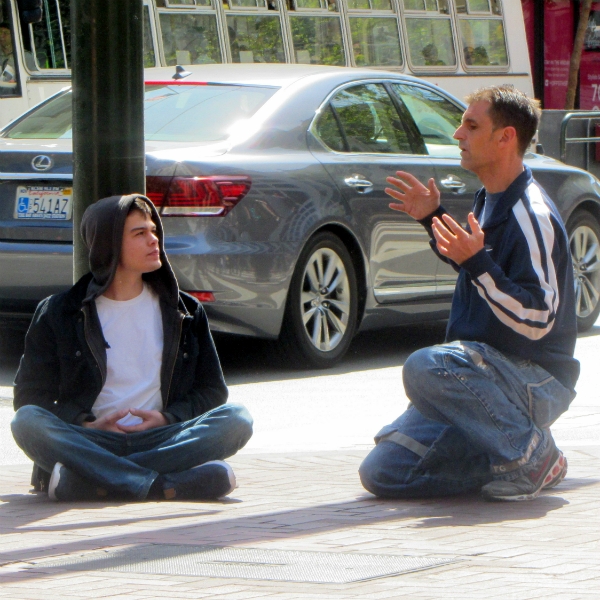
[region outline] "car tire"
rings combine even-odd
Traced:
[[[285,314],[279,338],[281,348],[288,362],[300,368],[327,368],[339,362],[347,351],[356,330],[358,298],[357,282],[354,264],[349,252],[341,240],[331,232],[320,232],[310,239],[300,254],[288,292]]]
[[[567,224],[567,229],[575,279],[575,299],[578,331],[586,331],[592,327],[596,321],[600,312],[600,225],[595,217],[585,210],[579,210],[574,213]]]

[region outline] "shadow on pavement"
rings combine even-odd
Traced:
[[[13,549],[8,556],[0,554],[0,562],[28,562],[46,557],[69,554],[97,548],[154,543],[198,545],[206,544],[219,545],[221,539],[225,539],[227,546],[248,545],[276,540],[311,536],[370,525],[407,521],[407,528],[422,528],[464,526],[473,526],[544,518],[549,512],[560,509],[569,504],[567,500],[558,496],[542,496],[533,502],[519,503],[485,503],[475,496],[452,498],[402,501],[380,500],[366,494],[353,501],[313,505],[292,510],[264,512],[248,516],[212,518],[223,511],[214,510],[181,512],[181,504],[173,509],[180,511],[178,515],[154,516],[117,520],[44,526],[26,527],[27,523],[74,509],[94,510],[116,505],[109,503],[54,504],[48,501],[42,508],[43,499],[11,496],[0,497],[6,504],[0,506],[0,519],[10,519],[14,526],[10,530],[15,533],[34,531],[38,533],[74,530],[156,520],[161,521],[172,518],[207,517],[211,520],[204,523],[186,523],[180,526],[94,536],[67,542],[56,537],[51,544],[25,549]],[[140,513],[146,508],[155,511],[156,505],[147,503],[140,506]],[[85,570],[92,570],[100,567],[91,559]],[[35,514],[31,509],[36,505]]]

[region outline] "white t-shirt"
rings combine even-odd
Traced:
[[[92,408],[92,412],[98,419],[125,408],[137,408],[145,410],[162,410],[162,402],[160,377],[162,361],[163,341],[162,320],[158,298],[145,283],[141,295],[127,301],[116,301],[100,295],[96,300],[96,306],[104,337],[110,347],[107,350],[107,379]],[[118,422],[124,425],[133,425],[142,421],[132,415],[128,415]]]

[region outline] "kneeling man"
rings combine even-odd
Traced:
[[[25,340],[25,349],[15,381],[12,431],[17,444],[35,463],[35,471],[47,474],[40,479],[52,500],[68,501],[114,497],[134,499],[212,499],[227,495],[236,487],[232,468],[222,460],[236,453],[252,436],[252,419],[244,407],[225,404],[228,393],[203,308],[195,298],[181,291],[165,254],[162,225],[154,205],[145,196],[137,195],[107,197],[90,206],[83,216],[81,232],[89,251],[90,271],[69,290],[40,302]]]
[[[573,356],[576,338],[573,273],[567,236],[559,212],[523,162],[523,156],[537,128],[539,113],[537,104],[511,86],[496,86],[478,91],[468,99],[469,105],[454,136],[461,150],[461,165],[477,175],[485,187],[478,192],[465,230],[440,206],[440,194],[432,178],[427,187],[407,172],[387,179],[394,187],[385,191],[398,202],[389,206],[418,220],[430,232],[433,250],[459,273],[447,330],[447,343],[413,352],[403,367],[404,390],[411,402],[405,414],[379,432],[375,447],[358,470],[364,486],[376,495],[394,498],[444,495],[480,490],[486,500],[508,501],[531,500],[543,490],[558,484],[567,472],[567,461],[555,444],[549,428],[573,399],[580,366]]]

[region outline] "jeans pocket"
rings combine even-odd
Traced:
[[[536,425],[541,428],[549,427],[552,423],[558,419],[561,414],[567,410],[575,394],[566,388],[552,376],[550,376],[537,383],[527,383],[527,392],[529,404],[529,414]]]

